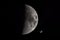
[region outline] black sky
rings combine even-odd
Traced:
[[[27,38],[29,39],[31,38],[31,39],[42,39],[43,40],[43,39],[48,39],[49,36],[52,38],[51,36],[59,36],[60,35],[59,26],[60,25],[60,19],[59,19],[60,17],[59,17],[60,15],[59,15],[59,10],[58,7],[55,6],[58,6],[58,3],[56,3],[56,1],[51,1],[51,0],[24,0],[24,1],[22,1],[22,3],[18,3],[18,5],[20,5],[20,7],[24,8],[21,6],[23,4],[24,5],[25,4],[31,5],[37,12],[39,17],[39,22],[37,28],[31,34],[23,36],[22,34],[21,36],[17,36],[18,39],[20,39],[20,38],[23,39],[23,38],[26,39]],[[40,30],[43,30],[43,33],[41,34],[39,33]],[[37,31],[39,31],[37,32]],[[33,36],[31,37],[31,36]],[[21,5],[20,4],[21,4]],[[19,6],[18,6],[19,7]]]

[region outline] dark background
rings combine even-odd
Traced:
[[[39,39],[37,40],[43,39],[41,40],[50,39],[57,39],[57,36],[60,36],[60,28],[59,27],[60,23],[60,19],[58,18],[60,18],[59,11],[59,2],[58,2],[54,0],[55,1],[51,0],[26,0],[21,2],[24,4],[27,4],[32,6],[37,12],[39,17],[39,22],[37,28],[31,33],[27,35],[21,35],[18,33],[17,37],[16,35],[17,39],[29,39],[27,40],[32,39]],[[40,30],[43,30],[43,33],[40,33]]]
[[[40,40],[41,39],[41,40],[45,40],[45,39],[58,39],[57,37],[59,37],[60,36],[60,28],[59,27],[60,27],[60,15],[59,14],[60,14],[60,12],[59,12],[59,1],[55,1],[55,0],[52,1],[52,0],[20,0],[20,1],[16,0],[15,1],[8,1],[8,2],[6,1],[6,2],[5,1],[4,2],[2,1],[1,5],[0,5],[0,9],[1,11],[0,11],[0,20],[2,21],[0,23],[2,24],[1,26],[2,28],[1,28],[3,30],[3,29],[6,30],[6,31],[1,31],[8,34],[8,35],[11,35],[11,37],[13,36],[11,34],[15,34],[17,39],[17,40],[23,40],[24,39],[25,40],[26,39],[30,40],[31,39],[32,40],[32,39],[37,39],[37,40]],[[24,25],[24,21],[25,21],[24,16],[25,16],[25,11],[24,10],[25,10],[25,6],[23,5],[28,4],[28,5],[31,5],[37,12],[39,17],[39,22],[38,22],[38,25],[37,28],[31,33],[27,35],[22,35],[21,33],[22,33],[22,30],[24,26],[23,26]],[[43,30],[43,33],[40,33],[40,30]],[[7,32],[9,32],[10,34],[7,33]],[[7,30],[5,28],[7,28]],[[4,26],[7,26],[7,27]],[[10,30],[10,31],[7,31]],[[15,30],[15,31],[12,31]],[[6,19],[8,19],[6,20]],[[5,24],[3,25],[3,24]],[[14,32],[16,32],[14,33]],[[8,22],[7,22],[8,21]],[[16,34],[15,34],[16,33]]]

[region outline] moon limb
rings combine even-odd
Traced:
[[[24,33],[23,34],[31,33],[36,27],[38,23],[38,17],[37,13],[34,8],[28,5],[24,5],[26,6],[26,18],[27,16],[25,24]],[[26,24],[27,24],[27,25],[26,26]]]

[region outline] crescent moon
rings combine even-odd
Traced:
[[[26,18],[25,25],[23,26],[25,26],[23,30],[23,34],[27,34],[32,32],[37,26],[38,22],[38,15],[35,9],[32,7],[28,5],[25,5],[26,8],[25,9],[26,14],[25,17]]]

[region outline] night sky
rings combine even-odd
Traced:
[[[60,30],[59,26],[60,27],[60,15],[59,15],[59,8],[58,7],[59,7],[59,2],[56,1],[54,0],[53,2],[52,0],[22,0],[22,1],[15,1],[14,3],[17,4],[15,5],[13,4],[11,7],[13,7],[14,9],[11,8],[12,12],[14,10],[14,12],[13,13],[11,13],[11,11],[8,12],[11,13],[11,14],[9,14],[10,15],[12,14],[12,17],[10,18],[10,16],[8,16],[10,19],[11,20],[11,18],[12,18],[13,21],[15,22],[11,23],[11,21],[9,21],[10,23],[7,24],[10,24],[11,23],[11,24],[16,24],[16,38],[17,38],[17,40],[23,40],[24,39],[25,40],[26,39],[30,40],[30,39],[33,40],[33,39],[37,39],[38,40],[52,39],[53,38],[53,39],[56,38],[57,36],[60,36],[60,31],[59,30]],[[24,21],[25,21],[24,16],[25,16],[25,11],[24,11],[25,10],[25,4],[31,5],[36,10],[37,13],[39,18],[38,24],[35,30],[29,34],[25,35],[20,34],[21,34],[24,27]],[[42,33],[39,32],[42,30]],[[15,16],[13,17],[13,15]],[[16,13],[14,14],[14,13]],[[16,18],[14,19],[14,18]],[[10,5],[9,5],[10,6]],[[10,8],[9,8],[10,9]],[[14,20],[15,20],[15,21]],[[23,26],[22,26],[23,25]]]
[[[0,30],[0,34],[2,34],[0,35],[1,37],[5,37],[1,39],[3,39],[6,38],[6,39],[11,39],[12,40],[11,37],[14,38],[13,40],[15,39],[15,40],[25,40],[25,39],[28,39],[28,40],[50,40],[51,39],[51,40],[57,40],[57,39],[60,39],[59,36],[60,36],[60,1],[57,0],[14,0],[14,1],[8,0],[8,1],[5,0],[5,1],[2,0],[0,1],[0,28],[1,30]],[[24,22],[25,22],[25,4],[32,6],[35,9],[38,15],[38,18],[39,18],[38,24],[36,28],[34,31],[32,31],[30,34],[27,34],[27,35],[22,35],[22,31],[24,27]],[[2,35],[2,36],[1,36]]]

